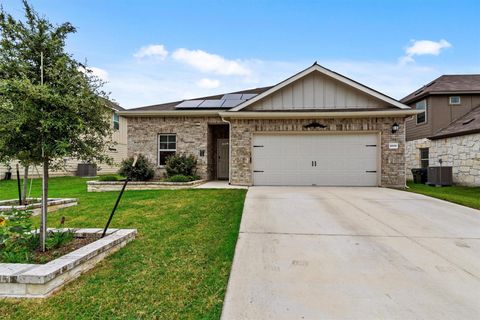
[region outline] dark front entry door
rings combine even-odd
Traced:
[[[229,177],[229,139],[218,139],[217,142],[217,179],[228,179]]]

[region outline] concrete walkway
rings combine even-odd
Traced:
[[[248,189],[248,187],[246,186],[241,186],[231,185],[225,180],[216,180],[212,181],[208,181],[202,184],[195,187],[195,188],[200,189]]]
[[[221,319],[476,319],[480,319],[480,211],[420,195],[382,188],[254,187],[248,191],[233,265]]]

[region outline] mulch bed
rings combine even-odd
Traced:
[[[47,250],[49,251],[43,252],[37,250],[34,255],[33,263],[39,263],[41,264],[49,262],[64,255],[74,251],[95,241],[99,239],[95,237],[87,237],[85,238],[75,238],[71,241],[64,245],[58,248]]]

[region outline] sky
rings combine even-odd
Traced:
[[[30,0],[37,13],[49,18],[54,23],[71,22],[78,30],[68,38],[66,50],[79,60],[87,62],[96,75],[105,80],[111,98],[125,108],[130,108],[251,88],[273,85],[317,62],[322,65],[393,97],[399,99],[442,74],[480,73],[480,28],[478,22],[480,0],[393,0],[267,1],[261,0],[214,1],[94,0]],[[23,16],[21,0],[0,0],[5,10],[19,19]]]

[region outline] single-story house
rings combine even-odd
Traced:
[[[198,158],[198,174],[205,179],[228,179],[231,184],[240,185],[372,186],[405,187],[405,118],[418,112],[388,96],[315,63],[310,67],[271,87],[260,88],[213,96],[161,104],[126,110],[119,113],[128,119],[128,155],[143,154],[156,164],[158,177],[163,175],[165,160],[172,153],[191,154]]]
[[[452,166],[453,180],[455,184],[474,186],[480,186],[480,75],[476,74],[468,75],[443,75],[434,80],[405,97],[400,101],[419,111],[417,115],[406,120],[406,149],[407,179],[411,178],[411,168],[425,168],[429,166]]]

